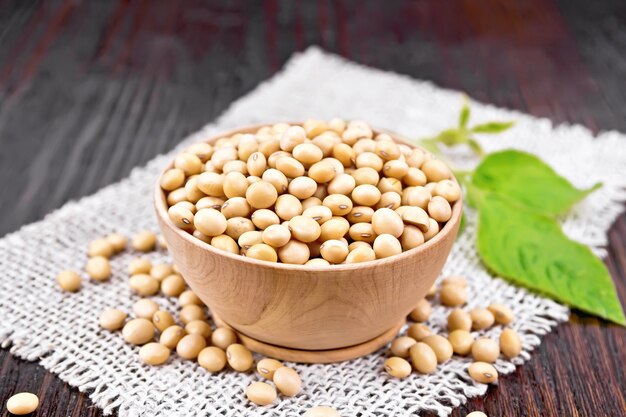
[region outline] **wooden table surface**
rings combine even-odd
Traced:
[[[39,218],[70,199],[84,196],[126,176],[132,168],[173,147],[183,136],[215,118],[233,101],[276,72],[292,53],[314,43],[360,63],[391,70],[464,91],[476,99],[564,122],[581,123],[594,131],[626,128],[626,1],[551,0],[362,1],[186,1],[87,1],[63,0],[42,3],[19,0],[0,0],[0,236]],[[460,417],[473,410],[484,410],[489,416],[626,416],[626,331],[584,314],[574,313],[570,321],[546,336],[530,362],[490,389],[485,397],[472,399],[452,414]],[[35,364],[16,359],[5,350],[0,350],[0,411],[7,416],[3,403],[15,392],[32,391],[42,398],[38,416],[101,416],[84,395]],[[626,216],[622,215],[610,231],[607,264],[616,282],[622,303],[626,303]]]

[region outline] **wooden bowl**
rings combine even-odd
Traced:
[[[276,346],[284,351],[329,351],[342,348],[352,352],[351,356],[368,353],[367,349],[355,350],[350,347],[378,340],[378,343],[367,345],[371,351],[381,347],[393,334],[380,344],[380,337],[399,325],[430,288],[441,271],[453,245],[460,223],[462,204],[461,199],[453,205],[451,218],[437,235],[421,246],[392,257],[363,263],[315,267],[261,261],[219,250],[176,227],[169,219],[165,194],[157,183],[155,194],[155,203],[158,221],[172,257],[190,287],[222,322],[232,327],[246,338],[264,344]],[[262,126],[252,126],[225,133],[207,140],[209,142],[238,133],[252,133]],[[392,134],[395,141],[415,148],[415,145]]]

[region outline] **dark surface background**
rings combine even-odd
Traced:
[[[564,122],[580,123],[593,130],[626,129],[626,1],[551,0],[361,1],[227,1],[71,1],[40,2],[0,0],[0,236],[39,218],[70,199],[84,196],[127,175],[131,168],[174,146],[181,138],[216,117],[232,102],[278,70],[292,53],[314,43],[358,62],[430,80],[446,87],[463,90],[476,99]],[[472,399],[452,414],[460,417],[473,410],[484,410],[489,416],[626,416],[626,331],[578,312],[571,319],[546,337],[530,362],[489,390],[485,397]],[[6,416],[5,401],[10,395],[24,390],[36,393],[42,398],[38,416],[100,416],[87,397],[35,364],[16,359],[5,350],[0,350],[0,411]],[[623,304],[626,300],[626,216],[622,215],[611,230],[608,263]]]

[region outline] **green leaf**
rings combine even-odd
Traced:
[[[468,103],[467,97],[464,97],[463,104],[459,117],[459,128],[464,129],[465,129],[469,120],[470,114],[470,109]]]
[[[475,139],[471,138],[469,138],[467,142],[467,143],[470,148],[476,154],[480,156],[484,156],[484,152],[481,146]]]
[[[516,283],[554,298],[582,310],[622,325],[626,325],[626,320],[609,273],[602,261],[595,256],[587,246],[571,240],[564,235],[559,225],[554,219],[519,204],[509,197],[485,191],[477,200],[479,209],[478,236],[478,252],[487,266],[498,274]]]
[[[450,147],[461,144],[467,142],[467,136],[465,131],[460,129],[449,129],[441,132],[436,138],[436,140]]]
[[[598,184],[586,190],[580,190],[574,187],[564,178],[560,176],[550,167],[534,155],[515,150],[506,150],[500,152],[489,154],[476,169],[472,179],[473,184],[480,189],[500,193],[510,197],[529,207],[547,214],[556,215],[564,213],[574,204],[602,185]]]
[[[472,127],[471,131],[475,133],[496,134],[507,130],[513,126],[515,122],[490,122],[482,124]]]

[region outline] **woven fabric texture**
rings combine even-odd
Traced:
[[[386,349],[356,360],[332,365],[294,365],[303,379],[303,392],[294,398],[284,398],[269,407],[255,407],[245,399],[245,386],[260,378],[254,373],[221,372],[212,375],[194,363],[174,356],[162,367],[143,366],[138,359],[138,348],[125,344],[119,332],[102,331],[97,324],[99,313],[109,306],[129,311],[138,298],[128,288],[127,263],[138,254],[127,251],[112,259],[113,277],[108,283],[95,283],[85,278],[82,290],[74,295],[60,292],[53,278],[62,269],[84,270],[88,242],[116,230],[129,235],[142,229],[157,230],[152,201],[152,189],[158,174],[176,150],[132,171],[130,177],[79,201],[73,201],[43,219],[1,239],[0,248],[0,342],[17,356],[36,361],[72,385],[89,394],[93,402],[107,413],[118,412],[120,416],[298,416],[314,405],[331,405],[345,416],[413,416],[429,409],[444,417],[469,397],[484,394],[488,386],[472,382],[467,373],[470,359],[455,357],[430,375],[413,374],[404,380],[389,378],[382,370]],[[366,120],[373,125],[413,138],[429,136],[456,123],[462,94],[396,74],[367,68],[312,48],[291,59],[284,70],[235,103],[214,123],[185,139],[178,149],[226,129],[259,122],[339,117]],[[584,126],[554,126],[548,121],[472,101],[472,121],[517,120],[517,126],[494,140],[480,140],[487,151],[513,147],[537,154],[576,185],[584,188],[600,181],[605,184],[563,218],[564,231],[602,255],[608,229],[622,209],[626,194],[626,137],[614,131],[594,137]],[[568,318],[568,308],[490,275],[481,264],[475,250],[475,219],[469,212],[466,228],[456,243],[442,274],[460,273],[469,277],[469,308],[499,301],[511,307],[517,316],[512,326],[521,336],[524,352],[512,361],[501,359],[494,365],[503,376],[528,359],[540,342],[540,337]],[[444,333],[447,310],[435,302],[429,326]],[[176,312],[175,300],[155,296],[161,307]],[[147,255],[154,261],[168,262],[168,254],[162,251]],[[481,333],[497,338],[501,329],[496,327]],[[465,155],[456,156],[467,163]]]

